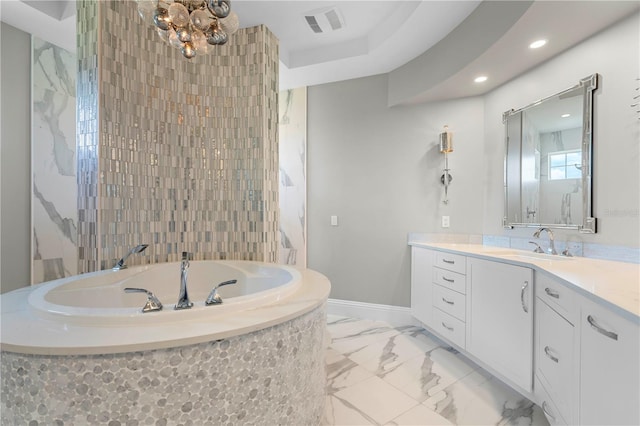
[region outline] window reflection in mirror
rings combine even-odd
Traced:
[[[597,86],[597,75],[594,74],[569,89],[520,109],[507,111],[503,116],[506,128],[505,188],[505,214],[504,223],[506,227],[523,226],[546,226],[558,228],[578,229],[582,232],[595,232],[595,219],[591,217],[591,165],[592,93]]]

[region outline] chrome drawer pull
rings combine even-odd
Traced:
[[[447,326],[444,322],[441,322],[442,326],[448,330],[450,331],[454,331],[454,328],[452,327]]]
[[[447,300],[443,297],[442,296],[442,300],[446,303],[450,305],[454,305],[454,302],[453,301],[449,301]]]
[[[449,282],[449,283],[453,283],[456,281],[453,279],[449,279],[443,276],[442,277],[443,280]]]
[[[443,262],[449,264],[455,264],[455,261],[453,260],[442,259]]]
[[[549,346],[546,346],[544,349],[545,354],[553,361],[556,363],[560,362],[559,361],[559,359],[551,354]]]
[[[524,284],[521,289],[521,302],[522,308],[525,313],[528,313],[528,308],[525,304],[524,298],[525,294],[525,292],[529,284],[528,281],[525,281]]]
[[[542,408],[543,412],[555,422],[556,420],[555,416],[554,416],[547,410],[547,406],[546,401],[543,401]]]
[[[545,287],[545,293],[549,296],[554,298],[559,299],[560,296],[558,292],[547,287],[546,289]]]
[[[597,323],[594,318],[590,315],[589,316],[588,314],[587,319],[592,328],[593,328],[597,331],[605,336],[617,341],[618,339],[618,334],[614,332],[606,330],[599,325]]]

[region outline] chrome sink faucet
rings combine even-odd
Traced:
[[[188,295],[187,286],[187,280],[189,265],[190,267],[189,260],[191,254],[187,252],[182,252],[182,259],[180,269],[180,292],[178,301],[175,306],[174,310],[188,309],[192,308],[193,304],[189,299]]]
[[[542,227],[535,231],[532,237],[536,238],[540,238],[540,235],[542,231],[546,231],[549,238],[549,247],[547,250],[547,252],[553,255],[557,255],[558,254],[555,248],[554,239],[554,235],[551,229],[550,229],[546,227]]]

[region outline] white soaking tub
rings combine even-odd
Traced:
[[[1,424],[76,424],[99,423],[141,424],[184,423],[189,420],[196,424],[319,424],[323,416],[325,375],[324,367],[326,306],[330,285],[325,277],[314,271],[258,262],[232,261],[191,261],[188,273],[188,295],[194,305],[192,309],[174,310],[180,287],[180,262],[134,267],[119,271],[101,271],[58,280],[1,295]],[[143,293],[126,293],[123,289],[132,287],[148,289],[163,303],[163,310],[143,313],[141,309],[148,297]],[[230,280],[238,282],[219,288],[222,304],[206,306],[204,300],[218,283]]]

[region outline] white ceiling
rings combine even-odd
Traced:
[[[280,79],[281,89],[313,85],[385,73],[409,87],[414,93],[398,95],[392,104],[428,101],[456,97],[480,95],[530,69],[638,10],[640,1],[536,1],[518,0],[520,10],[511,16],[512,22],[505,23],[501,10],[507,10],[510,2],[444,1],[357,0],[353,1],[299,0],[295,1],[261,0],[232,0],[232,9],[239,15],[241,27],[265,24],[280,41]],[[70,50],[75,50],[75,31],[74,0],[0,0],[0,17],[4,22]],[[342,29],[316,34],[308,27],[304,16],[335,7],[345,23]],[[525,46],[538,37],[548,38],[549,44],[533,54]],[[472,79],[479,73],[487,74],[490,78],[484,85],[473,84]],[[501,22],[502,28],[497,36],[487,37]],[[442,77],[427,80],[422,76],[437,75],[437,70]]]

